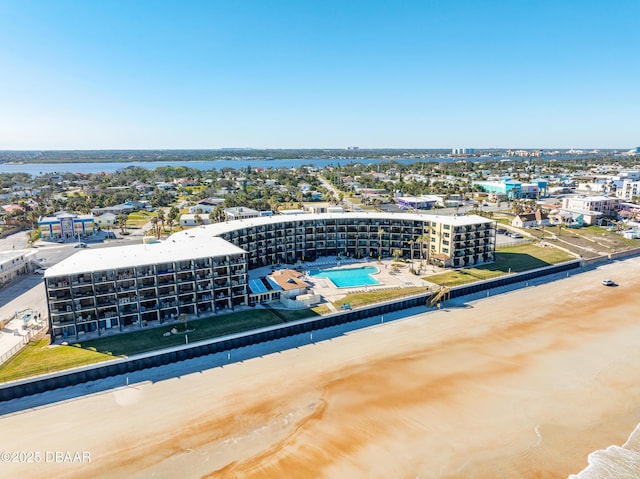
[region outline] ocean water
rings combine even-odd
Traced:
[[[588,457],[588,461],[589,465],[583,470],[577,474],[570,475],[568,479],[631,479],[640,478],[640,423],[631,434],[626,442],[623,446],[617,446],[613,445],[604,450],[598,450],[592,453]]]

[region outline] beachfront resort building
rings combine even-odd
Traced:
[[[45,284],[49,313],[50,333],[53,339],[57,337],[77,336],[87,333],[113,330],[126,331],[135,326],[142,327],[176,319],[183,314],[190,316],[230,309],[247,302],[247,279],[246,252],[219,238],[213,238],[207,241],[195,241],[186,245],[170,241],[108,248],[84,250],[53,266],[45,271]]]
[[[162,242],[81,251],[45,271],[45,282],[52,339],[108,330],[126,331],[175,319],[182,315],[190,316],[233,309],[238,306],[253,304],[264,291],[253,291],[258,282],[248,280],[248,270],[278,264],[298,264],[321,257],[373,258],[399,256],[409,259],[421,259],[445,266],[457,267],[492,262],[495,254],[495,221],[479,216],[444,216],[409,214],[369,213],[276,215],[204,225],[174,234]]]

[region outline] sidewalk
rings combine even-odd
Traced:
[[[42,331],[46,327],[45,323],[37,313],[31,313],[32,319],[26,322],[24,317],[30,313],[25,314],[17,314],[9,322],[5,322],[4,327],[0,332],[0,366],[16,354],[34,337]]]
[[[13,298],[0,307],[0,321],[4,321],[4,328],[0,330],[0,364],[19,351],[24,344],[44,328],[47,328],[47,307],[45,301],[44,286],[41,276],[34,276],[21,277],[21,281],[15,281],[2,290],[2,299]],[[23,328],[24,324],[23,317],[18,313],[31,311],[34,317],[29,321],[27,329]]]

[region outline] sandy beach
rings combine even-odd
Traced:
[[[269,478],[565,478],[587,468],[589,453],[615,445],[622,446],[640,421],[640,301],[640,258],[612,264],[565,279],[464,304],[460,301],[435,311],[356,332],[332,340],[152,384],[144,383],[1,417],[2,451],[37,451],[44,455],[39,463],[0,463],[1,477],[46,477]],[[91,460],[77,463],[46,461],[46,451],[88,452]],[[607,288],[599,283],[604,278],[614,279],[620,286]]]

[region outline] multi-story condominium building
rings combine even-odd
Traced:
[[[635,198],[640,197],[640,180],[632,179],[625,179],[621,182],[621,186],[616,190],[616,195],[620,198],[626,201],[631,201]]]
[[[615,217],[619,208],[620,202],[620,198],[603,196],[579,196],[575,197],[564,197],[562,206],[564,209],[581,211],[598,212],[605,216],[611,217]]]
[[[442,265],[458,267],[493,261],[495,248],[495,221],[479,216],[443,216],[412,214],[372,213],[343,213],[339,214],[304,214],[288,217],[283,215],[215,224],[189,230],[189,234],[198,237],[221,237],[247,252],[248,265],[250,269],[280,263],[294,263],[299,260],[310,261],[323,256],[337,256],[361,258],[370,257],[392,257],[397,249],[402,257],[417,259],[432,254],[443,254],[448,256]],[[185,233],[174,234],[170,239],[179,242]]]
[[[460,267],[493,261],[495,252],[495,221],[479,216],[439,216],[412,214],[365,213],[336,213],[262,217],[201,226],[174,234],[162,243],[117,247],[82,251],[46,270],[45,279],[52,338],[80,333],[117,329],[121,331],[131,326],[142,326],[177,318],[179,314],[195,315],[248,304],[248,270],[262,266],[312,260],[324,256],[371,258],[397,256],[434,261],[444,266]]]
[[[49,313],[50,333],[53,339],[57,337],[77,336],[84,333],[114,330],[125,331],[131,326],[141,327],[178,318],[180,314],[193,315],[227,309],[247,303],[247,272],[245,252],[222,239],[214,238],[205,241],[194,241],[177,245],[171,241],[160,243],[84,250],[53,266],[45,271],[45,284]]]

